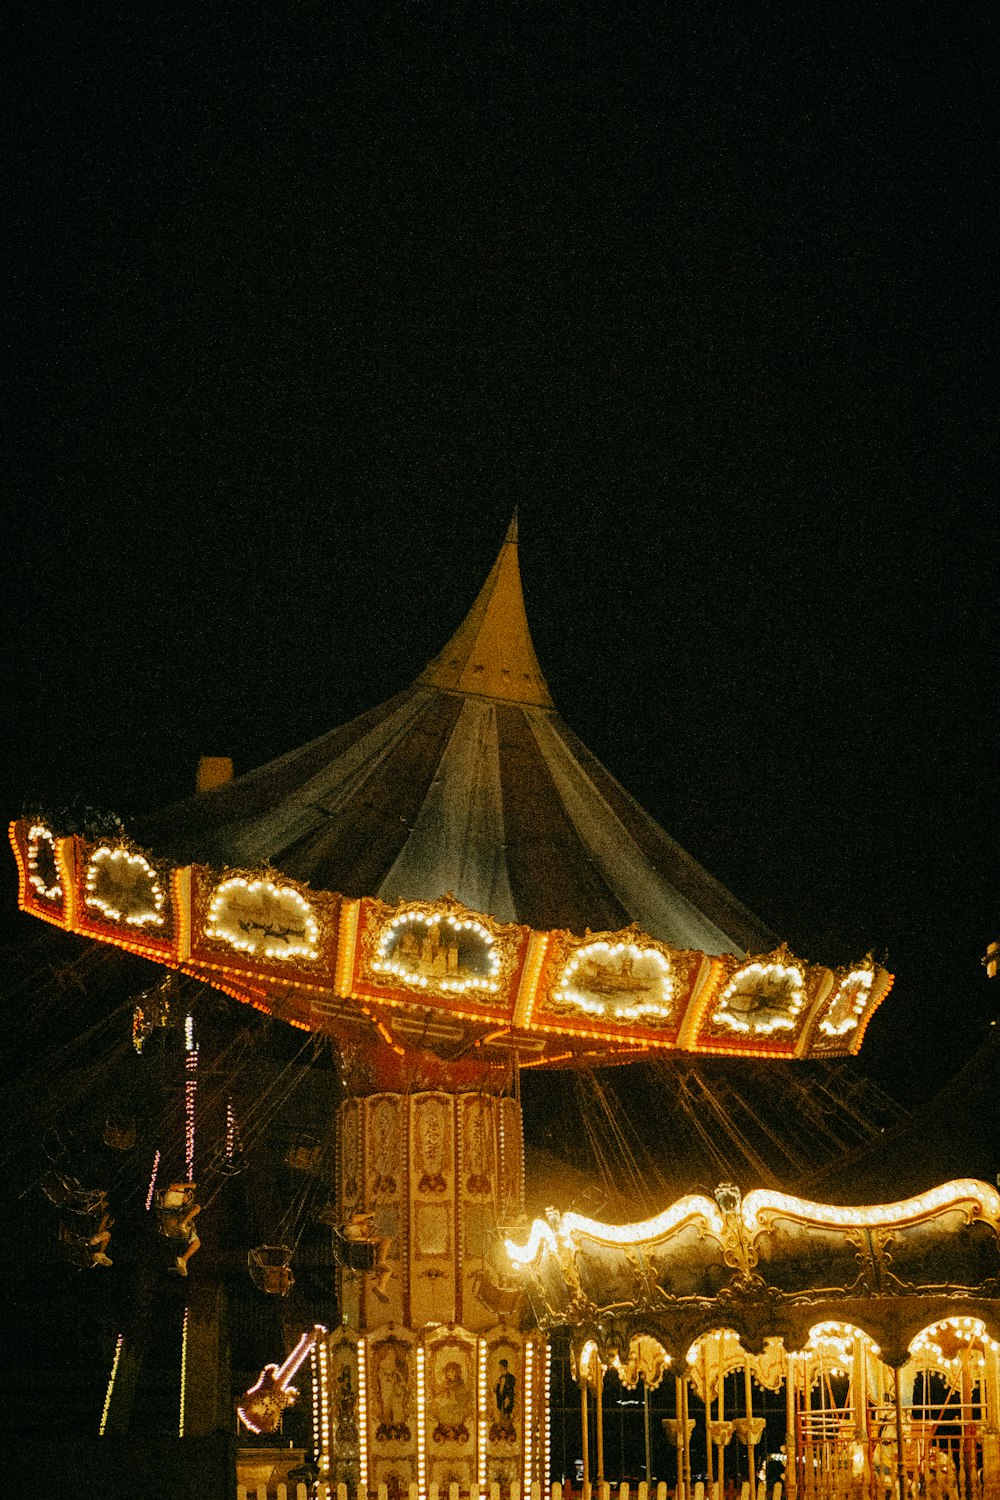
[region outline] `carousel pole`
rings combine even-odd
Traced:
[[[643,1407],[644,1429],[645,1467],[645,1476],[648,1487],[652,1483],[651,1462],[651,1442],[649,1396],[649,1388],[647,1380],[643,1377]]]
[[[982,1444],[983,1466],[983,1500],[1000,1500],[1000,1351],[992,1339],[986,1338],[985,1343],[985,1366],[983,1374],[984,1386],[983,1437]]]
[[[703,1354],[702,1358],[703,1366],[705,1426],[706,1460],[706,1490],[711,1497],[714,1486],[714,1473],[711,1430],[711,1395],[708,1341],[707,1336],[703,1345]]]
[[[685,1494],[689,1496],[693,1495],[693,1486],[691,1480],[690,1421],[689,1416],[689,1390],[688,1381],[686,1375],[682,1379],[683,1419],[683,1451],[685,1482]]]
[[[862,1457],[861,1469],[854,1487],[860,1495],[867,1487],[869,1460],[868,1406],[867,1391],[867,1364],[863,1338],[859,1332],[855,1331],[853,1356],[852,1385],[854,1404],[854,1423],[855,1443],[860,1446]]]
[[[582,1443],[583,1489],[583,1500],[589,1500],[591,1490],[590,1481],[589,1436],[589,1419],[588,1382],[585,1374],[581,1369],[581,1409]]]
[[[720,1332],[718,1344],[718,1359],[717,1363],[718,1385],[717,1417],[718,1423],[719,1441],[717,1445],[717,1463],[718,1489],[720,1500],[724,1493],[725,1445],[723,1440],[724,1406],[724,1390],[725,1376],[724,1345],[725,1335]]]
[[[975,1429],[972,1417],[972,1400],[973,1384],[970,1367],[970,1351],[967,1347],[961,1354],[959,1390],[961,1438],[959,1452],[959,1493],[965,1495],[972,1495],[972,1479],[977,1470],[975,1458]]]
[[[684,1433],[684,1404],[682,1392],[682,1381],[680,1376],[675,1376],[675,1385],[676,1447],[677,1457],[677,1479],[676,1492],[677,1500],[685,1500],[684,1447],[683,1431]]]
[[[597,1362],[596,1407],[597,1417],[597,1481],[599,1488],[604,1482],[604,1440],[603,1383],[604,1367],[598,1355]]]
[[[756,1445],[754,1441],[752,1428],[753,1416],[752,1383],[750,1357],[744,1350],[744,1386],[748,1467],[751,1500],[757,1496]]]
[[[812,1420],[812,1382],[808,1352],[802,1359],[802,1377],[803,1383],[801,1407],[803,1462],[803,1493],[811,1500],[815,1493],[816,1486]]]
[[[893,1386],[895,1419],[897,1484],[898,1500],[906,1500],[905,1460],[903,1442],[903,1417],[901,1379],[901,1366],[894,1369],[894,1382]]]
[[[785,1492],[788,1500],[797,1500],[798,1484],[795,1421],[795,1361],[792,1353],[786,1353],[786,1422],[785,1445],[786,1456],[785,1471]]]

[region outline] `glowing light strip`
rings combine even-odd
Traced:
[[[874,984],[874,973],[868,969],[852,971],[843,978],[825,1008],[824,1014],[819,1023],[819,1030],[829,1037],[837,1039],[856,1028],[870,1000]],[[838,1022],[831,1021],[830,1017],[844,994],[852,984],[856,991],[853,1001],[846,1015]]]
[[[171,882],[175,920],[176,954],[179,961],[183,961],[189,958],[191,953],[191,866],[185,866],[173,869]]]
[[[185,1306],[183,1315],[180,1381],[179,1425],[178,1436],[183,1438],[185,1430],[186,1379],[189,1315],[189,1308]]]
[[[109,1415],[113,1392],[120,1360],[121,1351],[123,1346],[124,1334],[120,1333],[117,1338],[113,1361],[99,1426],[99,1436],[104,1436]]]
[[[524,1346],[524,1406],[523,1429],[523,1494],[530,1495],[533,1454],[533,1371],[534,1347],[530,1342]]]
[[[320,1454],[322,1443],[321,1420],[321,1410],[319,1388],[318,1354],[315,1343],[310,1353],[311,1386],[312,1394],[312,1447],[315,1454]]]
[[[477,1434],[477,1482],[481,1493],[486,1486],[487,1458],[487,1347],[485,1338],[478,1338],[477,1390],[478,1429]]]
[[[561,1002],[571,1004],[586,1013],[603,1018],[608,1018],[608,1007],[603,1001],[595,1001],[573,986],[573,979],[580,966],[591,955],[599,953],[611,959],[619,955],[628,956],[633,963],[636,959],[651,958],[658,971],[660,1002],[634,1002],[619,1008],[611,1007],[612,1017],[617,1020],[629,1020],[646,1016],[668,1019],[671,1015],[674,984],[668,961],[658,949],[651,947],[641,947],[633,942],[610,943],[601,939],[576,950],[563,969],[555,994]]]
[[[56,900],[62,898],[63,888],[60,880],[55,837],[45,825],[35,824],[30,827],[27,840],[27,876],[31,884],[42,898],[49,900]],[[49,887],[39,872],[37,867],[39,845],[43,840],[49,844],[56,873],[53,884]]]
[[[358,1374],[358,1420],[359,1442],[359,1486],[361,1496],[366,1496],[368,1488],[368,1425],[367,1402],[367,1352],[365,1340],[360,1339],[357,1346]]]
[[[523,1246],[506,1237],[504,1242],[506,1253],[512,1262],[522,1265],[530,1264],[536,1259],[540,1247],[543,1243],[553,1256],[558,1255],[558,1242],[555,1234],[548,1223],[537,1218],[532,1224],[527,1242]]]
[[[197,1073],[199,1050],[193,1043],[193,1032],[187,1030],[192,1018],[188,1016],[186,1023],[186,1035],[192,1037],[192,1043],[185,1055],[185,1154],[186,1176],[189,1182],[194,1182],[195,1144],[195,1111],[197,1088]]]
[[[164,925],[163,907],[165,903],[165,896],[152,865],[142,854],[132,854],[124,848],[103,845],[94,852],[89,861],[85,881],[85,904],[94,907],[110,920],[123,921],[128,925],[140,927],[149,924],[160,926]],[[98,880],[103,867],[123,864],[127,867],[139,867],[147,877],[149,884],[147,909],[138,913],[126,914],[109,900],[95,894]]]
[[[551,1347],[547,1342],[544,1349],[544,1399],[545,1403],[544,1422],[544,1448],[543,1471],[541,1478],[542,1490],[547,1494],[549,1485],[549,1478],[551,1467]]]
[[[26,856],[22,853],[19,822],[15,820],[8,824],[8,837],[15,860],[18,873],[18,907],[23,910],[27,910],[28,891]]]
[[[321,1423],[320,1444],[317,1450],[321,1477],[325,1479],[329,1473],[330,1465],[330,1403],[329,1380],[329,1352],[325,1338],[317,1338],[313,1348],[318,1355],[320,1390],[320,1419]]]
[[[161,1152],[157,1149],[154,1156],[150,1181],[145,1206],[147,1213],[152,1205],[159,1164],[161,1159]]]
[[[427,1491],[426,1484],[427,1456],[426,1451],[426,1400],[425,1377],[425,1350],[421,1344],[416,1351],[417,1375],[417,1467],[419,1500],[426,1500]]]
[[[501,965],[501,957],[496,940],[483,924],[472,918],[460,919],[447,914],[434,913],[402,912],[388,922],[380,935],[376,958],[371,961],[372,971],[389,973],[409,984],[444,992],[461,994],[471,989],[494,992],[499,988],[498,977]],[[430,977],[411,970],[406,964],[388,955],[388,944],[407,926],[417,924],[429,929],[439,926],[449,926],[455,934],[470,930],[486,944],[486,959],[489,969],[489,976],[474,976],[464,979],[450,978],[446,975]]]
[[[798,966],[756,962],[741,967],[722,993],[717,1008],[712,1016],[712,1024],[724,1026],[741,1034],[752,1036],[768,1035],[778,1030],[794,1030],[805,1000],[804,975]],[[730,1002],[737,994],[742,983],[749,979],[764,979],[772,976],[788,987],[791,999],[785,1010],[758,1024],[747,1018],[735,1014],[728,1008]],[[777,1008],[765,1000],[765,1007],[772,1010]]]
[[[335,991],[339,998],[350,997],[355,960],[360,907],[360,900],[345,900],[341,906],[338,934],[338,943],[335,974]]]
[[[75,928],[77,920],[78,897],[74,878],[76,865],[76,841],[74,837],[60,838],[57,842],[57,860],[61,870],[64,893],[63,918],[65,927],[71,930]]]
[[[876,1227],[912,1222],[928,1216],[943,1208],[970,1202],[977,1204],[982,1215],[995,1223],[1000,1221],[1000,1193],[988,1184],[969,1179],[958,1179],[942,1185],[921,1195],[895,1203],[862,1207],[846,1207],[818,1204],[765,1189],[754,1189],[743,1199],[742,1212],[744,1222],[751,1231],[761,1228],[761,1216],[768,1211],[818,1224],[842,1227]]]
[[[939,1368],[954,1373],[962,1368],[964,1355],[971,1354],[978,1369],[985,1368],[985,1352],[976,1351],[975,1344],[980,1343],[983,1350],[1000,1351],[1000,1344],[991,1338],[982,1319],[966,1316],[954,1316],[939,1321],[921,1330],[910,1343],[908,1352],[914,1357],[922,1357]],[[957,1339],[964,1337],[965,1343],[954,1357],[947,1357],[934,1336],[947,1329]]]
[[[689,1218],[700,1216],[706,1219],[712,1232],[722,1234],[724,1221],[716,1203],[702,1195],[686,1195],[655,1217],[646,1221],[624,1225],[608,1225],[572,1212],[563,1215],[560,1224],[560,1235],[568,1245],[572,1234],[580,1233],[608,1243],[633,1244],[641,1240],[654,1239],[666,1234]]]
[[[513,1011],[512,1026],[516,1029],[527,1029],[530,1025],[532,1013],[536,1002],[541,973],[549,941],[549,933],[531,932],[526,956]]]
[[[893,987],[895,981],[894,976],[883,969],[879,973],[867,1011],[862,1017],[853,1035],[850,1050],[853,1055],[857,1054],[862,1044],[866,1030],[874,1015],[886,998]]]
[[[240,951],[266,958],[284,960],[298,956],[314,960],[318,955],[319,926],[312,908],[299,892],[288,886],[279,887],[266,880],[248,880],[238,875],[220,883],[213,894],[205,929],[205,936],[219,940]],[[302,932],[286,932],[286,936],[300,939],[275,946],[269,939],[278,935],[260,924],[262,942],[238,934],[240,930],[246,931],[245,925],[239,922],[235,933],[230,925],[222,927],[220,919],[232,924],[232,915],[222,912],[227,899],[233,892],[260,893],[294,906],[303,925]]]

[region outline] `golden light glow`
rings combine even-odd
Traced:
[[[367,1494],[368,1482],[368,1426],[367,1403],[367,1344],[362,1338],[357,1345],[358,1373],[358,1419],[359,1441],[359,1486],[362,1497]]]
[[[819,1024],[819,1028],[826,1036],[839,1037],[856,1028],[871,996],[875,976],[871,969],[860,968],[851,971],[841,981],[835,991]]]
[[[129,926],[163,925],[165,896],[154,869],[144,856],[121,847],[104,845],[96,850],[88,863],[85,884],[85,904],[98,910],[111,921],[125,921]]]
[[[743,1199],[743,1221],[752,1232],[762,1228],[762,1217],[769,1213],[796,1218],[809,1223],[842,1227],[881,1227],[914,1222],[946,1208],[973,1205],[972,1216],[988,1218],[996,1224],[1000,1219],[1000,1194],[989,1185],[975,1180],[961,1179],[944,1184],[916,1197],[895,1203],[862,1207],[846,1207],[818,1204],[766,1189],[754,1189]]]
[[[524,1348],[524,1406],[523,1429],[523,1493],[530,1494],[532,1478],[533,1446],[533,1381],[534,1347],[529,1341]]]
[[[419,1500],[426,1500],[427,1491],[426,1484],[427,1465],[426,1444],[426,1386],[425,1351],[422,1345],[418,1345],[416,1352],[417,1380],[417,1467]]]
[[[802,971],[797,965],[757,961],[741,968],[726,987],[712,1016],[712,1023],[746,1035],[768,1035],[777,1031],[794,1029],[796,1020],[805,1002],[805,991]]]
[[[668,1019],[672,1012],[673,982],[668,961],[658,949],[627,941],[611,942],[599,940],[576,950],[565,965],[554,993],[555,1000],[591,1015],[622,1020],[649,1018]],[[649,999],[639,998],[647,992]]]
[[[513,1012],[512,1025],[517,1029],[527,1029],[530,1025],[537,994],[542,969],[549,942],[549,934],[544,932],[532,932],[529,943]]]
[[[477,1386],[478,1431],[477,1436],[477,1482],[481,1492],[485,1488],[487,1473],[487,1411],[488,1389],[487,1348],[486,1339],[481,1336],[478,1340]]]
[[[320,1439],[317,1451],[319,1471],[325,1477],[330,1471],[330,1404],[329,1349],[324,1329],[323,1336],[317,1338],[314,1348],[317,1358],[319,1375],[320,1413]]]
[[[18,866],[18,904],[33,916],[186,972],[304,1031],[355,1024],[356,1014],[311,1006],[311,995],[367,1002],[383,1036],[397,1029],[389,1011],[422,1012],[435,996],[438,1011],[485,1031],[499,1026],[524,1047],[523,1068],[586,1064],[612,1054],[617,1062],[666,1050],[762,1057],[858,1052],[872,1015],[891,987],[892,977],[867,960],[834,977],[828,969],[805,965],[784,950],[754,960],[672,952],[641,932],[590,934],[578,949],[567,935],[498,924],[445,898],[367,920],[365,901],[333,896],[338,904],[337,930],[326,932],[321,904],[273,872],[230,874],[187,865],[162,872],[152,859],[112,841],[94,852],[76,836],[62,836],[39,820],[16,821],[9,830]],[[197,947],[202,935],[242,954],[238,968]],[[192,929],[193,887],[207,894],[206,926]],[[92,909],[93,917],[78,923],[79,906]],[[328,945],[329,965],[317,966]]]
[[[942,1320],[925,1328],[914,1338],[909,1347],[909,1354],[922,1363],[952,1375],[957,1374],[966,1362],[979,1369],[985,1368],[985,1351],[1000,1352],[1000,1344],[989,1335],[982,1320],[971,1316],[957,1316]]]
[[[500,955],[493,935],[475,918],[459,918],[450,914],[413,912],[398,913],[387,923],[380,934],[377,952],[371,966],[374,971],[391,974],[410,984],[447,993],[462,994],[469,990],[495,992],[499,987]],[[460,937],[465,932],[482,941],[487,974],[482,975],[462,969],[459,954]],[[425,928],[424,940],[418,939],[416,928]]]
[[[237,876],[224,881],[215,889],[209,910],[205,935],[224,941],[237,950],[265,958],[286,960],[295,957],[316,959],[319,927],[311,906],[298,892],[289,887],[280,887],[265,879],[250,880]]]
[[[631,1244],[661,1238],[689,1219],[700,1217],[705,1220],[709,1230],[720,1236],[723,1231],[723,1218],[716,1203],[701,1195],[686,1195],[654,1218],[643,1222],[624,1225],[611,1225],[571,1212],[562,1215],[559,1220],[558,1235],[568,1247],[572,1246],[574,1235],[582,1234],[606,1244]],[[536,1218],[532,1224],[527,1242],[522,1246],[509,1239],[505,1239],[505,1248],[510,1259],[516,1264],[527,1265],[534,1261],[543,1243],[553,1255],[558,1254],[558,1241],[555,1232],[548,1222]]]
[[[181,1353],[179,1415],[178,1436],[183,1438],[185,1430],[186,1383],[189,1318],[189,1308],[185,1306],[183,1316]]]
[[[107,1423],[124,1340],[124,1334],[120,1333],[117,1338],[113,1360],[99,1426],[99,1436],[104,1436]]]
[[[547,1490],[551,1468],[551,1346],[547,1342],[544,1348],[544,1399],[545,1403],[544,1422],[544,1451],[543,1472],[541,1478],[543,1491]]]
[[[55,839],[52,833],[44,824],[34,824],[29,828],[27,840],[27,866],[28,880],[40,896],[47,900],[56,900],[62,897],[63,889],[59,874]],[[52,862],[52,874],[44,874],[40,868],[40,861]]]

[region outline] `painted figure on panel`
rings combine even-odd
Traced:
[[[376,1386],[379,1414],[376,1436],[379,1440],[409,1442],[411,1434],[407,1421],[410,1383],[409,1363],[406,1348],[395,1340],[386,1340],[379,1354],[377,1363]]]
[[[510,1369],[508,1358],[500,1358],[498,1365],[497,1378],[494,1388],[495,1410],[490,1425],[490,1438],[492,1442],[516,1442],[516,1432],[513,1422],[513,1416],[516,1404],[516,1378]]]
[[[468,1442],[469,1434],[466,1419],[470,1411],[471,1401],[470,1392],[462,1362],[459,1358],[449,1358],[443,1365],[433,1387],[433,1403],[432,1410],[437,1422],[433,1430],[433,1440],[438,1443],[451,1442]]]
[[[344,1364],[338,1372],[334,1402],[334,1409],[337,1437],[340,1442],[355,1442],[358,1436],[355,1418],[356,1399],[353,1382],[353,1374],[350,1364]]]

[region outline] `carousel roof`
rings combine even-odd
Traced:
[[[994,1335],[1000,1334],[995,1290],[1000,1261],[1000,1195],[991,1184],[959,1178],[901,1202],[854,1207],[815,1203],[772,1190],[754,1190],[744,1198],[730,1182],[715,1188],[715,1201],[697,1193],[677,1199],[654,1218],[636,1224],[609,1224],[578,1214],[549,1210],[545,1219],[535,1219],[525,1242],[504,1241],[512,1267],[528,1293],[540,1327],[572,1327],[577,1341],[597,1338],[604,1361],[627,1352],[635,1335],[654,1335],[679,1364],[695,1339],[720,1326],[733,1329],[757,1351],[768,1337],[783,1336],[787,1347],[802,1349],[817,1322],[845,1319],[874,1337],[891,1364],[904,1363],[910,1341],[933,1320],[955,1316],[982,1319]]]
[[[553,707],[527,629],[513,524],[481,594],[455,635],[410,688],[372,711],[237,780],[230,780],[96,843],[40,816],[11,825],[23,909],[84,936],[123,947],[205,981],[294,1025],[389,1045],[392,1055],[432,1054],[448,1066],[503,1068],[514,1048],[525,1065],[586,1066],[666,1050],[795,1058],[855,1053],[892,977],[870,960],[838,972],[797,959],[652,820],[562,722]]]
[[[619,930],[635,922],[646,934],[675,946],[713,954],[768,951],[776,937],[657,824],[561,720],[552,703],[529,633],[520,579],[515,520],[472,610],[441,652],[408,689],[347,724],[237,779],[193,797],[132,827],[138,839],[173,858],[248,868],[268,863],[314,888],[392,901],[435,900],[450,891],[468,909],[538,929]]]

